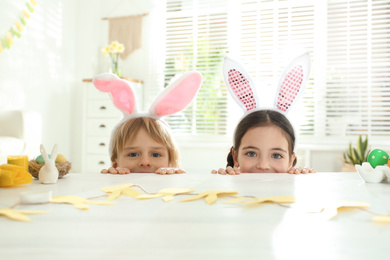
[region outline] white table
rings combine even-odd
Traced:
[[[0,259],[163,259],[390,259],[390,224],[379,224],[371,221],[372,215],[364,211],[355,209],[341,212],[332,220],[323,220],[320,213],[308,213],[298,207],[289,208],[270,203],[254,208],[248,208],[238,204],[230,204],[222,203],[228,198],[220,198],[214,205],[208,205],[202,200],[190,202],[177,202],[189,195],[182,195],[169,202],[163,202],[161,198],[146,200],[139,200],[127,197],[119,197],[112,206],[90,205],[90,209],[86,211],[75,209],[72,205],[62,204],[26,205],[15,208],[22,210],[46,210],[52,213],[43,215],[29,215],[33,222],[16,222],[0,216]],[[364,183],[356,173],[321,173],[302,175],[276,174],[243,174],[239,176],[224,176],[220,175],[192,173],[164,176],[148,174],[113,175],[72,173],[52,185],[42,185],[36,179],[32,184],[10,188],[0,188],[0,208],[9,207],[18,202],[20,193],[26,191],[39,191],[52,190],[54,195],[75,195],[87,198],[104,194],[99,188],[128,183],[138,184],[150,192],[156,192],[164,188],[191,188],[199,192],[210,190],[236,190],[241,195],[264,197],[283,195],[296,196],[297,204],[302,202],[321,206],[324,202],[346,200],[371,203],[370,210],[382,214],[387,214],[390,207],[390,183],[370,184]]]

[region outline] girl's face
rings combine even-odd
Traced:
[[[287,173],[291,167],[295,158],[295,154],[290,155],[289,152],[288,142],[284,134],[282,129],[274,125],[268,125],[270,126],[256,127],[252,128],[247,131],[241,140],[241,144],[237,151],[233,149],[233,157],[235,166],[240,167],[240,171],[243,173]]]
[[[128,168],[130,172],[141,173],[150,173],[155,172],[158,168],[165,167],[169,167],[169,158],[168,149],[164,145],[153,140],[151,136],[145,130],[141,128],[135,136],[135,138],[126,142],[123,150],[118,152],[118,158],[114,161],[113,166],[115,168],[119,167],[122,168]]]

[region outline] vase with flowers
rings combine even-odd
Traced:
[[[110,44],[105,46],[101,51],[103,55],[108,56],[109,56],[111,61],[111,65],[110,72],[111,72],[119,76],[119,77],[122,76],[121,70],[120,69],[118,65],[119,59],[119,54],[123,52],[124,50],[124,45],[118,42],[119,41],[114,41]]]

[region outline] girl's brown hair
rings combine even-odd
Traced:
[[[170,128],[162,121],[147,117],[139,117],[130,120],[122,124],[117,130],[114,135],[113,140],[113,144],[111,154],[111,161],[114,162],[118,158],[118,154],[122,151],[127,141],[133,139],[139,131],[140,129],[144,129],[156,142],[160,143],[166,147],[168,151],[169,159],[169,163],[168,167],[180,168],[180,158],[178,149],[174,142]]]
[[[232,152],[232,150],[238,151],[241,144],[241,140],[248,130],[255,127],[261,127],[265,126],[274,125],[282,129],[285,136],[288,142],[289,152],[290,156],[294,154],[295,140],[295,135],[293,127],[289,121],[284,115],[277,111],[273,110],[259,110],[251,113],[246,116],[240,121],[235,130],[234,137],[234,143],[232,148],[231,146],[230,152],[227,157],[227,166],[234,167],[234,162]],[[292,166],[295,166],[297,161],[296,156]]]

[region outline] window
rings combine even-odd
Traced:
[[[186,71],[197,70],[201,72],[203,76],[203,83],[196,99],[191,106],[182,113],[171,116],[167,119],[173,130],[177,133],[204,134],[213,134],[222,135],[226,134],[227,120],[227,91],[223,83],[223,79],[221,76],[221,62],[228,50],[227,15],[227,7],[225,1],[216,1],[203,0],[199,1],[167,1],[165,78],[165,86],[175,76]]]
[[[327,53],[326,90],[324,100],[326,116],[325,133],[338,135],[367,134],[371,136],[389,135],[390,131],[390,29],[390,2],[381,0],[357,0],[353,1],[329,1],[327,7],[328,11],[327,30]]]
[[[339,137],[362,134],[370,136],[390,135],[390,2],[383,0],[331,0],[325,1],[303,0],[243,0],[239,1],[167,0],[166,11],[166,51],[165,74],[166,84],[173,75],[188,70],[199,70],[204,76],[204,81],[200,92],[194,104],[181,114],[168,118],[174,131],[192,134],[213,134],[224,135],[236,125],[231,119],[232,104],[224,85],[221,70],[223,56],[230,54],[240,59],[257,85],[263,106],[271,106],[279,76],[297,47],[305,49],[310,53],[312,64],[310,77],[299,112],[292,115],[299,124],[296,128],[300,136],[306,138]]]

